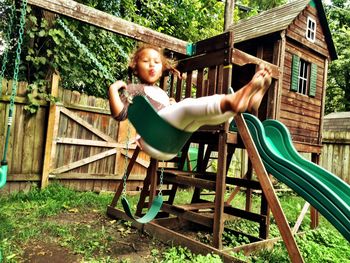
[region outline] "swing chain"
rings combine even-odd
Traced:
[[[21,60],[20,56],[21,54],[21,49],[23,41],[24,28],[26,20],[26,16],[27,0],[23,0],[22,5],[20,21],[20,26],[18,39],[16,53],[14,72],[13,79],[12,92],[10,98],[10,104],[9,108],[8,121],[7,130],[4,148],[3,157],[1,164],[3,164],[7,163],[6,160],[7,153],[9,142],[10,133],[10,129],[12,125],[12,119],[14,108],[15,100],[17,92],[17,85],[19,68]]]
[[[160,175],[159,190],[159,191],[158,195],[161,196],[162,196],[163,181],[164,167],[165,163],[163,159],[162,164]]]
[[[125,197],[126,197],[127,180],[128,164],[129,143],[130,137],[130,131],[129,122],[128,124],[127,131],[127,135],[125,148],[126,154],[125,152],[124,167],[125,167],[123,177],[123,185],[122,196]]]
[[[14,107],[14,103],[17,91],[17,85],[19,69],[21,49],[23,41],[24,28],[26,15],[27,0],[23,0],[21,12],[20,23],[19,35],[18,40],[16,52],[15,66],[14,70],[13,81],[12,91],[10,99],[10,108]]]
[[[173,75],[171,71],[170,70],[168,74],[167,85],[167,94],[170,98],[171,94],[170,95],[171,88],[171,82]],[[170,59],[173,60],[174,54],[172,51],[170,54]]]
[[[115,79],[112,75],[97,59],[88,49],[84,44],[79,41],[79,40],[60,18],[57,18],[57,22],[69,36],[70,36],[80,49],[84,51],[84,52],[89,58],[97,67],[103,74],[105,78],[113,82],[115,81]]]
[[[118,50],[119,54],[126,60],[130,59],[129,58],[129,56],[116,41],[113,37],[112,33],[110,33],[111,35],[109,39],[112,43],[114,45],[115,45]]]

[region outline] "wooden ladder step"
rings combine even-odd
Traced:
[[[165,183],[169,183],[183,185],[195,187],[203,189],[207,189],[213,191],[215,190],[216,186],[216,185],[215,181],[211,181],[203,179],[196,178],[188,176],[168,174],[166,172],[163,179]]]
[[[185,211],[189,211],[206,210],[211,210],[215,208],[215,204],[212,202],[206,202],[204,203],[195,203],[191,204],[177,205],[173,205],[174,208]],[[229,206],[228,204],[227,206]]]

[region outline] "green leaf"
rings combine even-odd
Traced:
[[[44,37],[46,35],[46,31],[44,30],[40,30],[38,34],[40,38],[41,37]]]

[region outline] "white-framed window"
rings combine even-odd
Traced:
[[[308,89],[309,76],[310,68],[310,63],[309,63],[302,59],[300,59],[299,62],[299,68],[298,81],[297,92],[304,95],[307,95]]]
[[[316,36],[316,21],[310,17],[308,17],[307,20],[306,37],[309,41],[314,42],[315,42]]]

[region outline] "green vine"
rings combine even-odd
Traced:
[[[32,6],[27,7],[26,27],[19,78],[29,83],[27,90],[27,101],[26,110],[34,114],[42,104],[41,100],[50,101],[56,101],[50,95],[49,85],[52,72],[58,72],[61,78],[60,87],[99,97],[106,98],[107,89],[110,83],[103,72],[99,70],[83,49],[79,48],[72,37],[68,35],[57,21],[57,15]],[[198,0],[178,1],[174,0],[166,1],[153,0],[149,1],[142,0],[138,1],[126,0],[107,1],[103,0],[77,0],[86,5],[167,34],[188,41],[196,41],[222,32],[223,16],[223,3],[213,0],[202,1]],[[80,42],[84,44],[93,55],[111,74],[116,79],[126,79],[128,55],[135,47],[135,41],[76,20],[60,17],[68,28]],[[5,78],[11,78],[10,74],[13,63],[13,56],[10,49],[8,66],[5,73]],[[4,27],[6,23],[0,23],[0,29]]]

